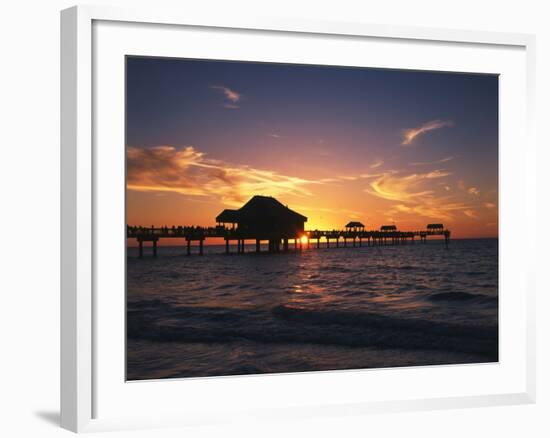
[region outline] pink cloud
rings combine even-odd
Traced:
[[[241,100],[241,94],[236,91],[229,88],[229,87],[218,85],[214,85],[209,87],[212,89],[217,90],[222,92],[227,100],[231,103],[225,103],[224,107],[232,109],[240,108],[235,104]]]
[[[411,145],[415,140],[419,136],[426,134],[428,132],[438,129],[446,127],[450,127],[454,125],[454,122],[450,121],[438,120],[434,120],[427,122],[418,127],[405,130],[403,133],[403,140],[401,144],[405,146]]]

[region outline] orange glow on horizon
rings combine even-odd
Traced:
[[[367,230],[378,230],[382,224],[396,224],[401,231],[424,230],[429,223],[441,223],[452,232],[454,238],[498,237],[498,195],[496,183],[492,186],[465,181],[453,166],[453,157],[448,156],[434,162],[435,164],[416,162],[390,166],[384,160],[376,159],[366,165],[345,158],[346,165],[329,163],[304,166],[299,163],[285,161],[274,163],[273,168],[231,163],[209,157],[198,149],[190,146],[183,147],[160,146],[146,149],[128,148],[127,219],[129,225],[152,226],[216,226],[215,218],[225,208],[239,208],[255,195],[272,196],[291,209],[307,217],[305,230],[341,230],[350,221],[361,221]]]

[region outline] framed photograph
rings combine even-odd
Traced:
[[[214,16],[89,7],[76,7],[62,11],[62,427],[77,431],[201,424],[247,418],[279,418],[534,402],[534,278],[528,254],[532,253],[533,235],[517,232],[535,221],[534,146],[532,136],[534,36],[275,19],[228,22]]]

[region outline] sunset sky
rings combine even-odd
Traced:
[[[402,230],[423,229],[430,222],[441,222],[452,231],[454,237],[497,237],[498,226],[498,77],[490,75],[420,72],[355,68],[128,57],[127,63],[127,222],[131,225],[155,226],[190,225],[215,226],[215,217],[225,208],[238,208],[254,195],[271,195],[308,218],[306,229],[341,229],[349,220],[360,220],[369,230],[394,222]]]

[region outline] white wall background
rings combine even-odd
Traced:
[[[0,201],[0,435],[8,437],[44,437],[70,435],[57,427],[59,413],[59,36],[59,10],[74,5],[70,0],[27,0],[2,4],[0,19]],[[290,16],[365,22],[535,33],[538,39],[537,68],[537,122],[539,137],[538,177],[539,181],[539,226],[541,230],[548,227],[549,208],[542,203],[550,184],[547,169],[549,154],[544,132],[549,120],[550,38],[549,14],[544,1],[530,0],[507,2],[495,0],[462,0],[458,1],[422,0],[361,1],[281,0],[265,2],[240,0],[200,2],[196,0],[116,1],[95,1],[100,4],[164,7],[192,7],[224,13],[229,18],[242,14]],[[189,429],[112,433],[107,436],[182,436],[292,436],[418,436],[425,437],[504,436],[550,437],[550,388],[549,297],[550,291],[538,284],[538,400],[537,405],[425,412],[359,417],[316,419],[268,425],[247,424]],[[548,269],[550,240],[547,228],[547,236],[541,233],[538,251],[538,271],[541,281]]]

